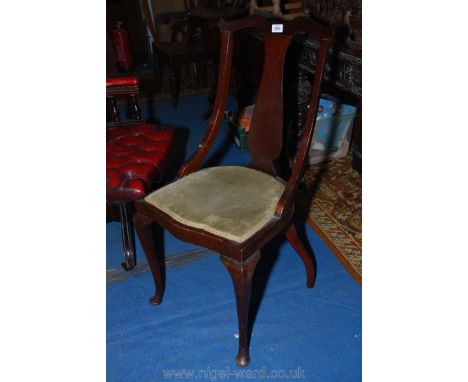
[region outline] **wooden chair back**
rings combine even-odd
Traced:
[[[140,91],[139,80],[135,77],[123,77],[119,78],[117,77],[113,79],[107,79],[106,84],[106,99],[110,114],[110,119],[106,123],[106,128],[111,128],[119,126],[145,122],[142,118],[140,108],[138,104],[137,96]],[[132,117],[122,120],[117,102],[117,97],[125,97],[130,103]]]
[[[315,62],[315,72],[309,106],[309,110],[298,153],[286,190],[278,205],[277,211],[280,215],[285,207],[290,207],[300,178],[308,151],[315,124],[315,118],[319,100],[320,90],[328,47],[334,31],[332,27],[325,27],[306,17],[299,17],[290,22],[274,19],[268,19],[259,15],[252,15],[239,20],[228,22],[222,19],[219,23],[221,35],[221,45],[220,62],[217,86],[217,94],[209,123],[209,127],[196,152],[180,169],[179,176],[184,176],[199,169],[213,141],[220,126],[228,93],[231,70],[234,39],[232,34],[241,30],[250,29],[264,36],[265,55],[262,75],[250,128],[248,140],[248,147],[253,159],[248,166],[272,175],[276,175],[274,163],[281,153],[283,138],[283,71],[287,49],[295,35],[305,33],[319,41],[320,45]]]

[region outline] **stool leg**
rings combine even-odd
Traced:
[[[118,203],[119,207],[121,226],[123,249],[124,247],[124,261],[121,266],[126,270],[132,270],[136,265],[136,259],[134,245],[133,217],[132,211],[128,202],[122,201]]]
[[[133,94],[129,97],[131,97],[131,103],[134,116],[135,119],[138,120],[142,120],[141,111],[140,107],[139,107],[136,95]]]
[[[110,96],[112,97],[109,97],[111,105],[112,115],[113,122],[119,122],[121,121],[120,114],[115,96]]]
[[[258,251],[245,262],[241,263],[229,258],[221,255],[220,258],[226,268],[229,272],[233,283],[236,297],[238,321],[239,333],[239,345],[238,354],[236,358],[237,365],[240,367],[246,367],[250,362],[249,352],[250,334],[248,326],[248,318],[250,302],[252,278],[256,265],[260,258],[260,252]]]

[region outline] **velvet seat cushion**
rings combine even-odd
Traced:
[[[234,166],[224,166],[204,169],[182,178],[146,196],[145,201],[151,204],[177,221],[185,225],[201,229],[214,234],[240,243],[249,238],[273,218],[276,206],[284,190],[284,183],[269,175],[253,169]]]

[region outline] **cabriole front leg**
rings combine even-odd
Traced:
[[[250,335],[248,324],[249,309],[250,303],[252,278],[256,265],[260,258],[260,252],[258,251],[245,262],[241,263],[225,256],[220,255],[220,258],[226,268],[229,272],[233,283],[236,297],[238,321],[239,333],[239,347],[238,354],[236,358],[237,365],[240,367],[246,367],[250,361],[249,353]]]
[[[135,228],[143,248],[146,257],[150,267],[155,285],[156,291],[155,295],[150,298],[150,303],[154,305],[160,305],[164,291],[164,284],[161,269],[161,263],[162,259],[158,256],[158,252],[155,241],[153,229],[154,222],[146,216],[137,212],[134,218]]]

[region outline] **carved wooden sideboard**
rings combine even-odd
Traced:
[[[353,143],[353,168],[361,173],[362,152],[361,123],[362,108],[361,104],[362,86],[362,57],[361,53],[362,41],[362,7],[361,0],[304,0],[307,13],[312,17],[328,24],[334,25],[337,29],[336,52],[331,52],[331,57],[336,56],[330,61],[331,65],[327,71],[328,81],[326,85],[327,90],[339,89],[341,92],[340,96],[344,101],[354,103],[359,108],[355,124]],[[316,49],[316,43],[305,41],[300,67],[307,72],[307,61],[311,50]],[[328,88],[331,83],[332,89]]]
[[[285,72],[287,78],[285,91],[288,95],[289,102],[285,106],[287,112],[288,156],[292,156],[296,143],[301,135],[307,112],[318,46],[318,42],[308,39],[299,39],[294,41],[290,51]],[[334,47],[329,50],[322,89],[326,93],[336,97],[345,103],[352,104],[358,108],[355,126],[355,148],[359,147],[360,131],[361,100],[362,90],[362,65],[361,52],[344,47],[337,42]]]
[[[354,154],[353,167],[361,173],[361,126],[362,66],[361,37],[361,0],[305,0],[305,7],[309,16],[324,23],[333,25],[336,29],[336,37],[328,55],[324,77],[323,92],[337,97],[343,102],[355,105],[358,109],[354,132]],[[286,74],[289,78],[289,86],[286,90],[290,95],[291,102],[287,104],[289,118],[287,130],[289,134],[288,141],[289,150],[293,150],[295,143],[302,132],[311,88],[311,81],[314,71],[316,57],[319,44],[314,40],[302,38],[296,40],[291,50],[288,64],[286,70]]]
[[[362,96],[362,65],[361,52],[344,48],[338,49],[331,48],[325,71],[325,78],[329,85],[332,84],[342,91],[358,97]],[[302,48],[299,58],[299,68],[306,73],[313,73],[313,69],[315,65],[316,56],[319,44],[317,41],[307,39],[299,42]]]
[[[305,0],[305,7],[309,16],[325,24],[333,25],[336,29],[336,36],[333,47],[330,51],[325,76],[328,82],[345,92],[360,97],[362,92],[361,87],[362,71],[361,66],[362,62],[361,57],[361,0]],[[313,66],[315,62],[315,57],[318,47],[318,42],[309,39],[301,41],[302,49],[299,59],[298,57],[300,68],[307,72],[311,72],[311,61]]]

